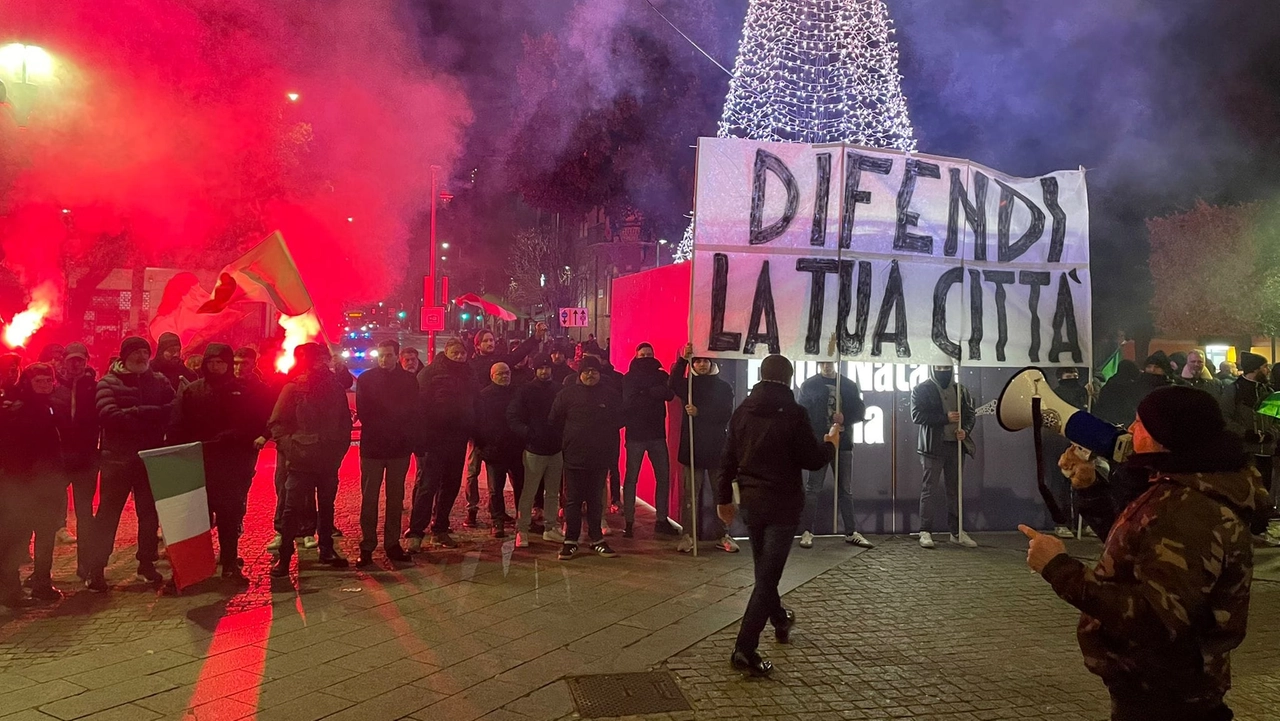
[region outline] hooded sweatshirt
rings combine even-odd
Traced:
[[[234,376],[228,362],[226,372],[220,375],[208,374],[206,367],[209,361],[216,358],[227,361],[231,353],[230,347],[211,343],[202,364],[203,377],[185,386],[179,396],[172,439],[173,443],[203,442],[207,476],[212,480],[221,480],[228,472],[238,480],[252,477],[257,456],[254,440],[265,433],[265,421],[256,408],[257,399],[249,392],[244,382]]]
[[[624,419],[627,441],[649,441],[666,439],[667,426],[667,402],[675,396],[669,385],[669,376],[656,358],[634,358],[623,380]]]
[[[1061,598],[1083,611],[1077,633],[1087,669],[1103,678],[1114,697],[1158,700],[1186,704],[1219,700],[1230,686],[1229,654],[1245,637],[1252,572],[1252,542],[1248,528],[1254,515],[1271,509],[1257,472],[1247,467],[1237,471],[1209,473],[1162,473],[1153,475],[1150,488],[1122,512],[1111,532],[1097,567],[1092,570],[1064,553],[1053,559],[1041,572]]]
[[[709,469],[720,464],[725,443],[727,425],[734,411],[734,391],[731,385],[718,377],[718,368],[713,364],[711,372],[705,375],[694,375],[692,381],[692,401],[688,400],[689,384],[686,375],[689,364],[681,357],[673,367],[670,378],[670,387],[683,404],[692,403],[698,410],[698,415],[693,419],[694,453],[697,468]],[[690,466],[689,438],[691,417],[682,412],[682,424],[677,459],[679,464]]]
[[[751,520],[789,525],[798,524],[805,500],[802,470],[819,470],[831,462],[835,453],[833,446],[818,439],[810,423],[808,411],[796,402],[793,392],[786,385],[766,381],[756,385],[748,397],[732,415],[716,494],[717,504],[733,503],[733,482],[739,483],[741,504]]]
[[[318,366],[287,382],[268,423],[272,436],[283,453],[290,468],[305,472],[336,473],[351,443],[352,418],[345,391],[340,382],[327,367]]]

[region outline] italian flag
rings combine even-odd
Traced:
[[[212,576],[216,570],[206,490],[202,443],[197,442],[188,444],[141,451],[139,455],[145,463],[176,587],[179,591]]]

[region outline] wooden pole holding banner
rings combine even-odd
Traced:
[[[958,532],[957,543],[960,539],[959,535],[964,533],[963,501],[964,461],[964,441],[957,442],[958,461],[957,468],[957,496],[955,500],[958,518]],[[964,408],[962,388],[960,380],[962,365],[963,349],[957,359],[955,375],[953,380],[957,397],[957,405],[960,415],[957,431],[963,431]],[[966,433],[965,440],[969,440]]]
[[[689,429],[689,485],[690,529],[685,529],[692,534],[692,555],[698,557],[698,533],[697,528],[701,507],[697,494],[698,487],[694,443],[694,423],[696,418],[688,414],[687,410],[682,409],[688,421]],[[691,221],[693,228],[690,256],[690,281],[689,308],[687,316],[688,342],[693,345],[694,321],[694,304],[696,288],[695,282],[696,260],[696,240],[698,164],[697,156],[701,153],[695,152],[695,188],[693,217]],[[686,405],[693,405],[693,357],[686,359],[687,393]],[[697,149],[701,144],[700,138],[698,144]]]

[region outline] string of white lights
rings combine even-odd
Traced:
[[[751,0],[717,136],[772,141],[812,143],[846,142],[870,147],[914,151],[916,144],[898,69],[898,44],[892,39],[895,31],[884,0]],[[692,251],[692,224],[676,250],[676,263],[690,259]]]

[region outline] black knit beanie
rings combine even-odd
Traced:
[[[760,371],[761,380],[790,384],[794,370],[792,364],[785,356],[774,354],[768,356],[763,360]]]

